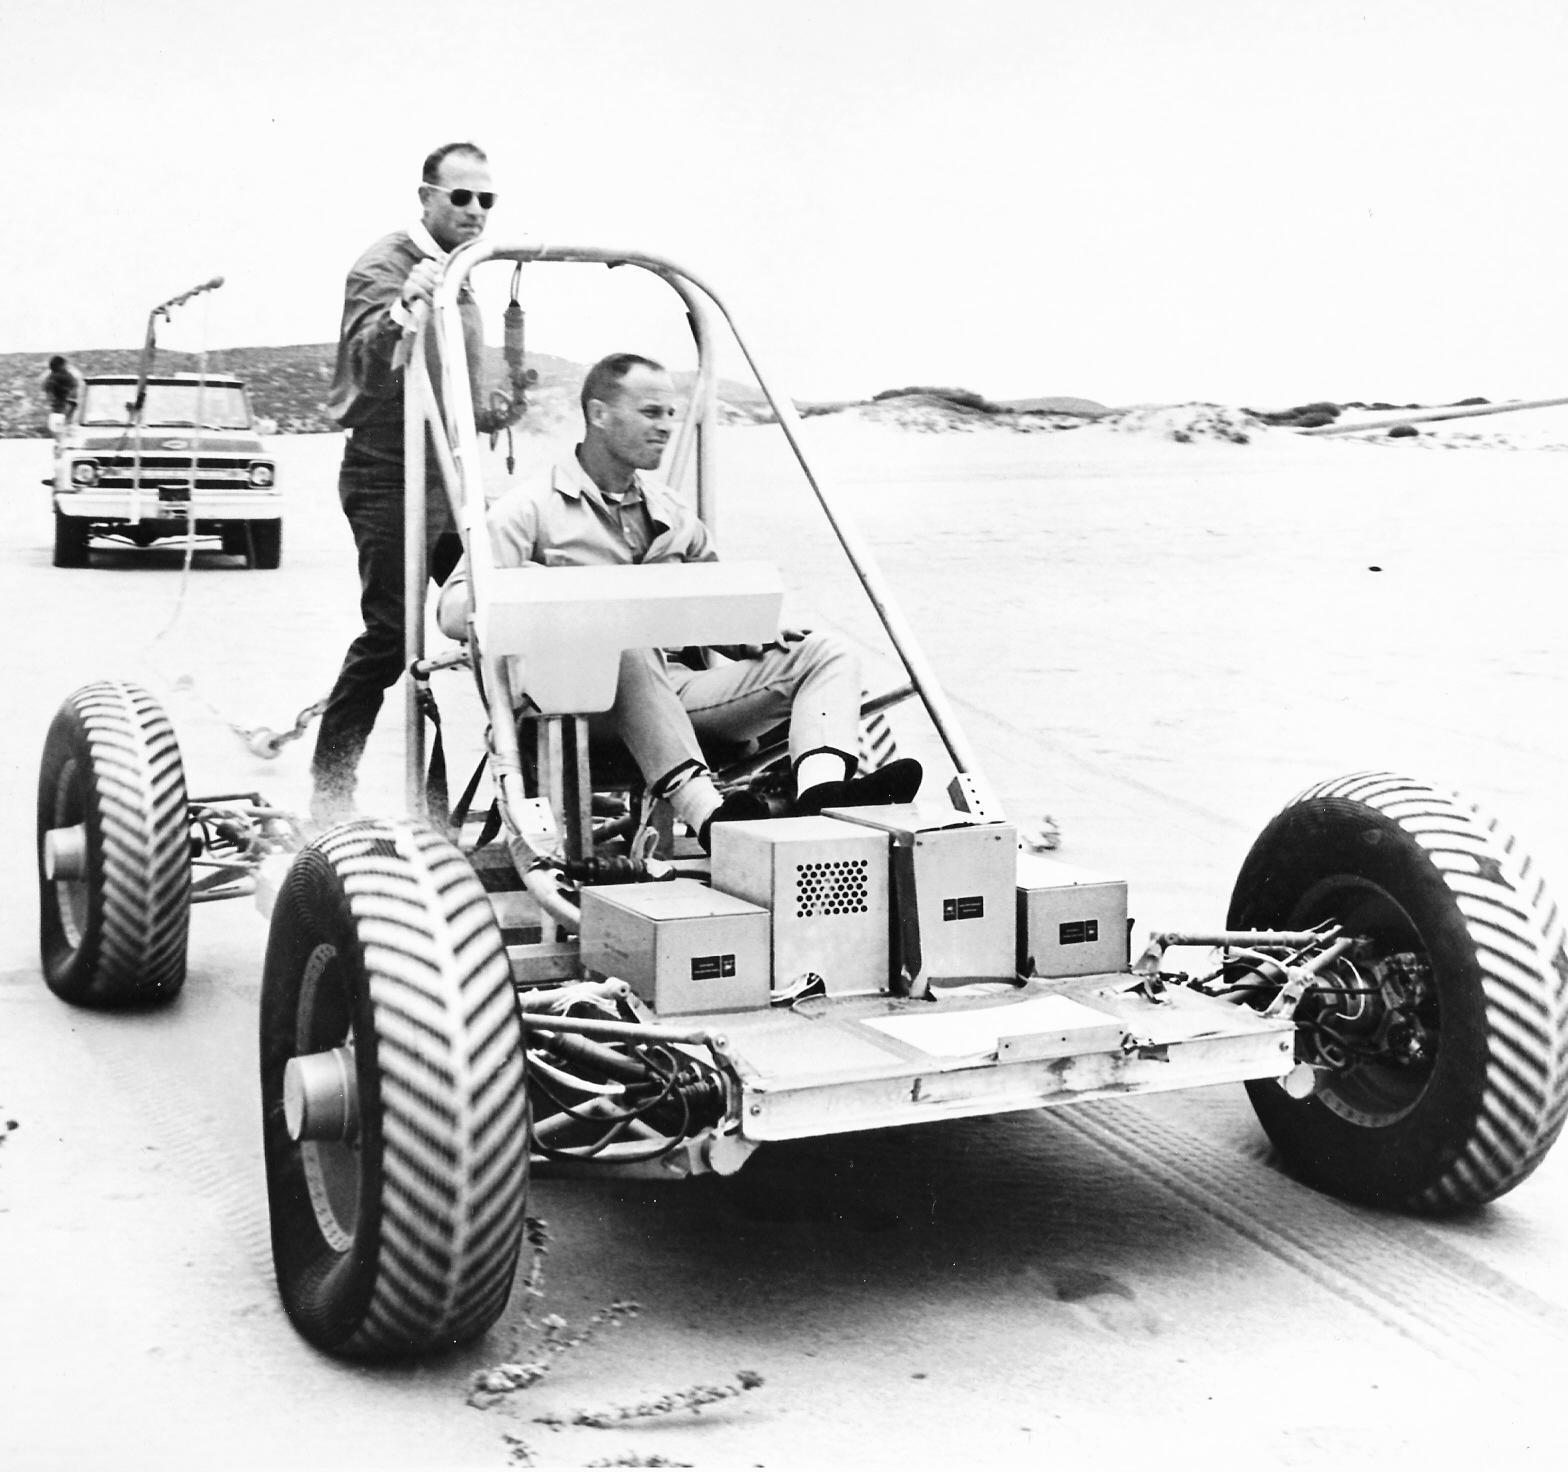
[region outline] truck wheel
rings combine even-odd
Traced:
[[[186,974],[191,882],[187,797],[181,757],[172,726],[156,699],[137,685],[105,681],[81,687],[64,701],[47,732],[38,787],[37,829],[42,971],[49,987],[64,1000],[88,1007],[115,1007],[168,1001],[180,991]]]
[[[527,1193],[529,1127],[521,1031],[509,965],[493,913],[477,876],[459,851],[431,830],[408,823],[356,821],[330,830],[298,854],[283,884],[271,920],[260,1007],[263,1130],[275,1275],[284,1307],[298,1331],[319,1349],[356,1358],[408,1357],[456,1346],[484,1334],[506,1308],[520,1249]]]
[[[248,524],[249,536],[249,564],[252,569],[276,570],[281,564],[282,519],[253,521]]]
[[[1568,969],[1563,924],[1532,862],[1508,836],[1466,804],[1403,777],[1377,773],[1347,776],[1310,788],[1281,810],[1252,846],[1235,885],[1227,924],[1236,929],[1304,928],[1332,918],[1368,946],[1351,954],[1352,991],[1308,993],[1297,1009],[1299,1058],[1330,1061],[1309,1098],[1293,1099],[1273,1080],[1247,1084],[1256,1112],[1287,1169],[1312,1186],[1350,1200],[1435,1214],[1472,1207],[1502,1195],[1532,1171],[1558,1136],[1568,1110]]]
[[[53,566],[60,568],[78,568],[88,566],[90,561],[88,532],[89,524],[84,518],[64,516],[57,510],[54,515],[55,529],[54,533]]]

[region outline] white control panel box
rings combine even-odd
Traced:
[[[770,925],[767,910],[688,878],[671,881],[583,888],[580,943],[582,964],[596,972],[620,978],[661,1016],[765,1008],[770,1002]]]
[[[1018,929],[1018,967],[1020,975],[1053,978],[1121,971],[1128,965],[1128,902],[1126,881],[1117,880],[1037,855],[1024,853],[1018,856],[1017,905]]]
[[[933,983],[1016,978],[1016,880],[1017,832],[1012,824],[981,822],[955,809],[907,804],[831,809],[828,815],[888,833],[890,841],[890,902],[894,907],[892,964],[900,988],[919,996]]]
[[[774,987],[785,989],[810,972],[822,977],[828,994],[884,992],[889,986],[888,835],[829,817],[805,816],[714,825],[711,878],[715,888],[769,909],[772,916],[772,967]]]

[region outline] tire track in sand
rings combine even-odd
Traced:
[[[224,1052],[225,1031],[232,1027],[232,1017],[216,1018],[200,1014],[225,1011],[248,1020],[255,1003],[249,995],[204,997],[201,983],[187,987],[176,1009],[143,1014],[107,1015],[79,1035],[106,1081],[156,1134],[159,1154],[214,1209],[237,1246],[236,1254],[262,1282],[271,1284],[273,1273],[264,1170],[260,1158],[259,1105],[253,1112],[257,1125],[245,1148],[236,1149],[233,1117],[213,1108],[214,1091],[223,1091],[231,1102],[237,1089]]]
[[[1520,1402],[1537,1404],[1560,1393],[1560,1366],[1568,1346],[1568,1311],[1445,1241],[1421,1219],[1389,1215],[1343,1203],[1298,1184],[1261,1159],[1242,1155],[1156,1117],[1147,1107],[1129,1100],[1052,1111],[1051,1117],[1315,1283],[1443,1361],[1467,1371],[1489,1371],[1488,1384],[1497,1385],[1500,1362],[1513,1369],[1505,1393]]]

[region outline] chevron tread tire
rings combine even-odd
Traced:
[[[1313,786],[1294,798],[1266,827],[1245,859],[1231,899],[1227,926],[1234,929],[1299,928],[1333,916],[1352,933],[1371,935],[1376,953],[1413,952],[1429,965],[1435,1011],[1435,1045],[1419,1069],[1351,1068],[1322,1077],[1313,1096],[1294,1100],[1271,1080],[1247,1085],[1257,1114],[1286,1168],[1311,1185],[1346,1199],[1434,1215],[1480,1206],[1513,1188],[1539,1164],[1568,1117],[1568,968],[1563,919],[1533,863],[1513,838],[1463,800],[1391,773],[1358,773]]]
[[[38,789],[37,830],[41,962],[46,983],[62,999],[84,1007],[113,1008],[165,1003],[180,992],[186,976],[191,887],[187,794],[182,761],[173,728],[156,698],[135,684],[102,680],[74,691],[58,709],[45,738]],[[77,878],[49,878],[44,870],[45,835],[51,830],[79,826],[85,834],[84,872]]]
[[[349,1358],[392,1359],[432,1354],[474,1340],[491,1328],[507,1306],[521,1245],[528,1183],[528,1115],[521,1032],[509,964],[488,899],[466,858],[445,839],[418,824],[357,821],[330,830],[296,856],[272,915],[262,988],[260,1028],[263,1128],[274,1266],[281,1299],[298,1332],[321,1349]],[[351,1045],[359,1115],[357,1134],[348,1141],[294,1141],[283,1114],[284,1072],[290,1057],[336,1048]]]

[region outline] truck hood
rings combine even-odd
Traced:
[[[260,456],[265,453],[260,439],[251,433],[206,431],[170,427],[147,429],[140,438],[141,450],[147,454],[187,453],[194,450],[204,454],[226,454]],[[138,438],[119,429],[78,429],[65,436],[61,443],[62,452],[99,454],[132,453],[136,447]]]

